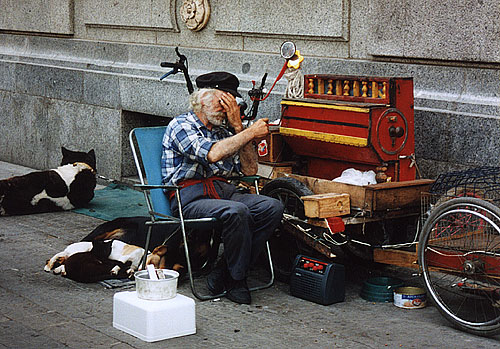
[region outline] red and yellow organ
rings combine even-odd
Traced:
[[[281,103],[282,108],[281,123],[279,131],[284,140],[305,166],[301,166],[300,174],[327,179],[339,177],[344,169],[353,168],[363,171],[372,170],[383,174],[382,178],[388,177],[388,181],[405,181],[415,179],[414,152],[414,129],[413,78],[358,77],[352,76],[322,75],[305,75],[304,98],[284,98]]]

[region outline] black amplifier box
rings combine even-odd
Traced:
[[[343,265],[334,263],[328,263],[314,258],[298,255],[295,260],[290,279],[290,291],[292,295],[300,298],[324,305],[329,305],[335,303],[344,301],[345,297],[345,287],[344,283],[345,277],[345,269]]]

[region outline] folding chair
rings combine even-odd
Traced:
[[[192,267],[189,252],[189,248],[187,236],[187,231],[192,229],[201,230],[209,230],[213,232],[214,240],[211,253],[213,258],[209,257],[208,264],[217,257],[218,247],[220,239],[220,221],[213,217],[194,219],[184,219],[179,194],[180,186],[162,186],[161,167],[162,141],[166,126],[144,127],[133,129],[129,135],[129,139],[140,182],[136,187],[144,192],[148,210],[150,215],[150,221],[146,222],[148,226],[145,247],[145,253],[141,263],[144,270],[152,231],[152,226],[158,224],[175,224],[178,228],[175,233],[181,232],[184,244],[184,249],[191,290],[194,296],[201,300],[214,299],[225,295],[225,293],[214,295],[202,295],[198,293],[195,287]],[[274,281],[274,273],[269,245],[267,242],[266,249],[270,275],[270,279],[266,284],[251,288],[251,291],[258,290],[270,287]],[[174,217],[171,211],[170,204],[163,190],[175,190],[179,211],[178,217]],[[251,179],[256,185],[259,178],[254,175]],[[258,195],[257,184],[256,189]]]

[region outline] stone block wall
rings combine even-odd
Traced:
[[[132,174],[126,134],[132,127],[163,122],[187,109],[187,91],[181,74],[158,80],[167,71],[159,66],[160,61],[176,61],[175,46],[188,57],[191,78],[212,70],[229,70],[239,76],[243,95],[267,72],[269,87],[284,63],[278,54],[280,43],[292,39],[305,58],[302,68],[304,73],[391,76],[409,76],[414,77],[416,153],[423,175],[431,178],[444,171],[483,165],[499,165],[500,70],[499,7],[494,0],[458,3],[448,0],[382,2],[340,0],[296,1],[256,1],[120,0],[112,1],[80,0],[0,1],[0,160],[41,169],[58,165],[61,145],[71,149],[96,150],[100,175],[118,179]],[[187,5],[210,5],[210,13],[204,27],[191,30],[182,14]],[[286,86],[285,79],[278,84],[270,98],[262,103],[259,114],[274,120],[280,117],[279,102]]]

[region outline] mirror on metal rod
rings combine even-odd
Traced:
[[[287,41],[282,44],[280,49],[280,53],[283,58],[287,60],[291,59],[295,54],[296,50],[296,46],[293,42],[289,41]]]
[[[252,105],[247,115],[244,111],[246,107],[240,105],[240,111],[242,120],[254,120],[256,117],[260,101],[264,101],[269,95],[273,89],[277,81],[281,79],[285,71],[290,60],[294,58],[297,59],[296,52],[296,47],[294,43],[290,41],[286,41],[281,45],[280,52],[281,56],[286,60],[279,74],[273,84],[271,88],[265,94],[264,87],[267,77],[267,73],[265,73],[263,77],[259,88],[255,86],[255,81],[253,81],[253,87],[248,93],[252,101]]]

